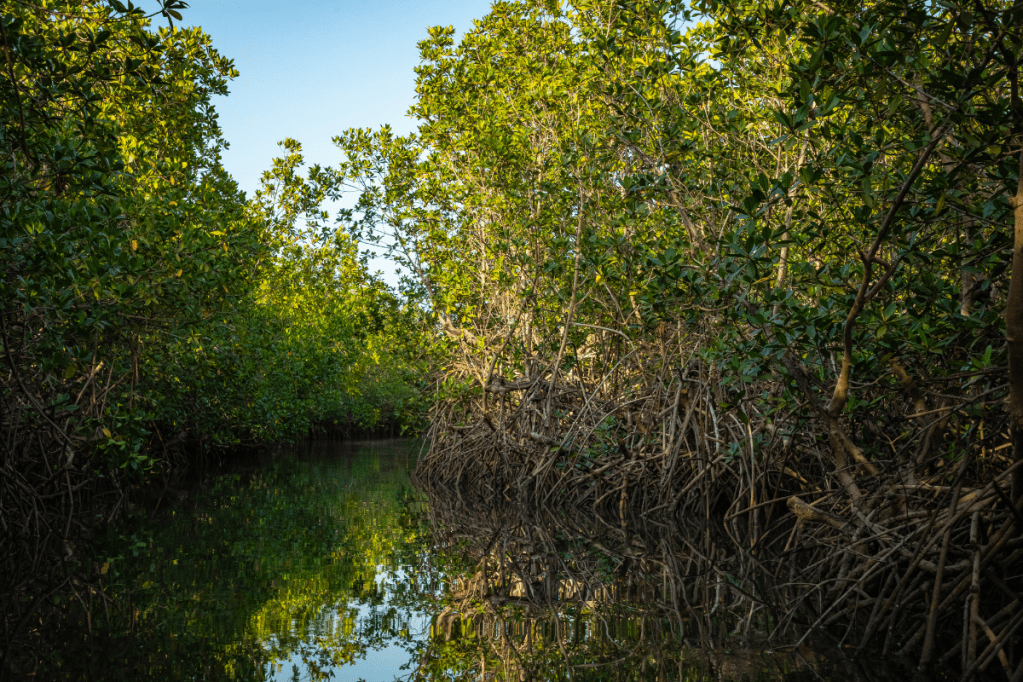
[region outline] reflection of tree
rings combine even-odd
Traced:
[[[196,676],[206,679],[265,679],[268,674],[285,675],[294,663],[299,665],[303,679],[328,679],[334,669],[365,657],[368,651],[411,638],[411,623],[416,614],[410,581],[425,582],[414,570],[423,551],[424,534],[416,495],[410,490],[404,468],[394,456],[362,456],[343,462],[320,460],[302,464],[281,460],[242,487],[236,478],[219,481],[191,510],[177,510],[172,524],[155,532],[151,547],[121,573],[132,571],[141,632],[146,638],[150,674],[170,674],[175,679]]]
[[[456,558],[462,569],[449,572],[442,606],[412,679],[533,680],[698,680],[710,670],[727,678],[768,674],[773,670],[789,670],[814,653],[798,650],[795,655],[736,655],[706,646],[711,633],[738,649],[754,651],[758,640],[753,633],[739,631],[729,606],[742,595],[737,589],[685,572],[684,547],[675,546],[676,529],[654,523],[633,523],[626,532],[608,532],[602,521],[575,510],[546,511],[508,505],[501,508],[468,508],[444,502],[454,497],[439,495],[431,498],[430,513],[439,537],[449,538],[445,553]],[[719,606],[711,613],[698,612],[699,596],[713,585]]]
[[[347,462],[277,463],[243,487],[229,479],[211,488],[192,510],[179,510],[168,527],[154,531],[154,543],[136,559],[119,567],[122,576],[133,570],[130,585],[138,612],[137,628],[144,642],[143,678],[287,680],[297,670],[301,679],[328,680],[343,666],[357,666],[374,650],[396,646],[407,651],[409,663],[403,668],[409,680],[637,680],[686,679],[696,670],[700,642],[703,631],[685,604],[696,588],[672,561],[684,556],[663,527],[631,526],[628,534],[591,532],[602,527],[597,519],[516,509],[460,514],[433,501],[433,530],[424,520],[419,496],[411,491],[402,470],[382,457],[362,457]],[[703,627],[730,628],[729,606],[736,597],[722,588],[717,612],[707,617]],[[714,667],[736,666],[734,657]]]
[[[542,612],[517,604],[483,607],[465,604],[470,614],[439,622],[415,679],[502,679],[506,680],[607,679],[683,679],[693,667],[691,661],[679,655],[679,645],[670,623],[624,613],[613,616],[571,606]]]
[[[413,679],[500,679],[504,680],[591,679],[686,679],[694,662],[680,655],[683,638],[677,624],[658,608],[648,585],[627,585],[612,575],[600,583],[583,582],[564,573],[554,573],[540,556],[523,562],[521,548],[499,541],[484,555],[481,546],[461,546],[462,555],[476,557],[475,566],[463,572],[450,574],[444,609],[435,618],[430,639]],[[495,534],[480,532],[483,544]]]

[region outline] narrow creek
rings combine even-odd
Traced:
[[[415,489],[408,476],[415,441],[393,440],[357,443],[310,443],[252,473],[220,477],[181,503],[160,513],[133,537],[134,550],[96,564],[107,583],[106,593],[128,605],[119,619],[97,601],[95,635],[84,645],[67,650],[68,677],[191,680],[324,680],[380,682],[395,680],[696,680],[878,680],[907,678],[897,667],[846,660],[838,647],[828,656],[812,643],[769,651],[737,637],[733,650],[702,650],[682,610],[664,608],[670,597],[663,566],[640,551],[648,540],[638,535],[627,549],[609,546],[599,527],[562,509],[541,517],[516,509],[476,516],[439,511],[452,505]],[[665,535],[664,529],[653,527],[651,538]]]

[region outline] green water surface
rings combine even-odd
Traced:
[[[93,679],[250,680],[390,680],[400,676],[429,630],[436,571],[428,570],[421,502],[409,483],[408,464],[414,441],[402,440],[349,444],[308,444],[247,476],[232,475],[216,478],[207,490],[192,491],[186,500],[134,535],[135,550],[107,560],[100,569],[109,580],[108,596],[130,605],[121,618],[105,618],[97,611],[97,631],[107,625],[99,651],[65,665]],[[121,652],[117,644],[131,640],[132,646]],[[125,628],[127,637],[117,638],[116,628]]]
[[[132,549],[98,559],[96,567],[104,593],[89,596],[93,615],[85,645],[71,642],[55,668],[63,679],[116,680],[323,680],[381,682],[396,680],[570,680],[574,681],[744,679],[752,680],[885,679],[850,666],[824,675],[802,655],[773,657],[762,652],[696,652],[687,644],[694,631],[675,611],[665,609],[661,574],[628,573],[621,562],[592,558],[596,538],[567,536],[556,528],[539,529],[559,539],[545,556],[538,546],[494,544],[509,522],[471,516],[455,524],[431,523],[427,496],[412,487],[408,472],[416,442],[395,440],[348,444],[310,443],[245,474],[222,475],[172,507],[150,513],[109,546]],[[577,578],[585,556],[601,570],[584,586]]]

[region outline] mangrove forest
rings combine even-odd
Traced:
[[[298,140],[286,138],[254,194],[243,193],[221,163],[226,141],[213,105],[238,72],[201,29],[183,27],[184,1],[163,0],[154,13],[117,0],[6,0],[0,3],[0,356],[0,679],[346,679],[348,665],[364,680],[925,680],[1023,682],[1023,2],[1004,0],[499,0],[461,36],[451,27],[423,27],[409,135],[389,127],[337,130],[338,164],[307,166]],[[367,248],[387,254],[402,274],[393,286],[372,270]]]

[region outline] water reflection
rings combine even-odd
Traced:
[[[756,632],[739,630],[726,616],[730,591],[721,584],[718,612],[697,616],[686,605],[700,595],[685,580],[685,547],[676,547],[678,530],[648,522],[611,530],[577,511],[512,508],[467,509],[452,495],[436,491],[429,500],[410,485],[407,468],[410,440],[354,444],[313,444],[246,477],[227,477],[165,517],[136,555],[114,559],[110,573],[110,591],[131,604],[126,622],[106,621],[133,632],[138,651],[104,663],[129,678],[220,680],[509,680],[646,680],[747,679],[751,680],[884,679],[884,671],[823,656],[807,643],[787,651],[764,651]],[[734,645],[728,650],[706,646],[714,627],[724,631]]]
[[[441,590],[437,572],[428,562],[428,531],[423,522],[419,497],[409,485],[407,470],[411,441],[390,441],[351,445],[314,444],[259,470],[243,481],[241,476],[225,476],[162,519],[134,556],[114,557],[109,569],[109,593],[132,605],[128,623],[107,620],[110,630],[130,629],[143,644],[139,653],[116,663],[125,675],[173,679],[290,680],[356,679],[389,680],[401,675],[430,629],[433,595]]]
[[[461,560],[460,570],[450,572],[444,610],[436,618],[422,679],[443,679],[444,674],[464,680],[652,680],[745,679],[749,680],[886,679],[887,666],[865,667],[845,661],[839,649],[829,661],[806,642],[783,647],[765,645],[762,633],[731,617],[727,604],[733,597],[722,587],[716,613],[702,614],[690,606],[712,582],[685,573],[685,548],[677,546],[678,528],[662,523],[636,521],[626,531],[577,510],[543,510],[505,504],[467,506],[455,496],[432,495],[430,513],[438,541],[446,543],[446,553]]]

